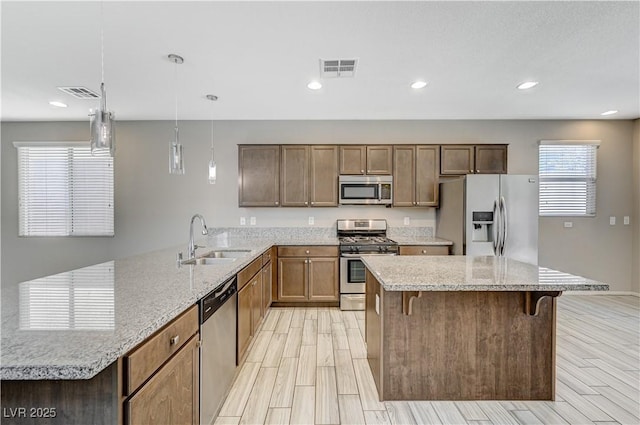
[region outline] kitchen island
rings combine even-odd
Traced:
[[[555,400],[555,349],[556,297],[566,290],[608,290],[608,284],[500,257],[433,256],[427,257],[404,256],[362,256],[366,271],[366,332],[367,356],[381,400]]]

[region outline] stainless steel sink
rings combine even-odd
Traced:
[[[242,258],[248,256],[251,250],[215,250],[202,255],[200,258],[219,259],[225,259],[230,260],[230,259],[234,260],[238,258]]]
[[[197,258],[183,261],[182,264],[189,265],[217,265],[228,264],[236,260],[238,258],[222,258],[200,257],[202,258]]]

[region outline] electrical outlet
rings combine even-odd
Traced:
[[[564,228],[572,228],[573,226],[573,222],[567,221],[568,222],[564,222]]]
[[[309,216],[308,219],[308,224],[310,225],[314,225],[315,221],[313,216]]]
[[[256,226],[256,217],[250,217],[250,225],[254,226],[255,224]]]
[[[410,225],[410,217],[406,216],[408,217],[404,217],[404,225]]]
[[[609,219],[609,224],[612,226],[616,224],[616,217],[614,216],[610,216]]]
[[[630,217],[628,216],[624,216],[623,221],[624,225],[629,225],[630,223]]]
[[[240,217],[240,225],[246,225],[246,218],[244,217]]]

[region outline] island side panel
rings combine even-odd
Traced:
[[[382,399],[382,392],[380,391],[383,386],[382,377],[381,352],[382,348],[381,344],[383,331],[382,326],[383,324],[381,314],[384,301],[382,298],[383,294],[379,283],[369,270],[365,268],[366,272],[366,284],[365,339],[367,350],[367,359],[373,375],[376,386],[378,389],[380,399]],[[378,310],[376,307],[376,294],[378,297]]]
[[[87,424],[100,425],[118,425],[122,423],[119,375],[119,360],[108,367],[93,378],[86,380],[4,380],[1,383],[2,425],[12,425],[70,425],[74,424],[83,425]]]
[[[382,400],[554,400],[555,362],[555,299],[543,299],[538,317],[524,314],[524,294],[520,292],[468,292],[458,291],[436,292],[424,291],[420,298],[414,299],[412,315],[403,314],[401,291],[382,291],[382,351],[379,363],[382,372],[378,383]],[[375,374],[375,360],[370,362]],[[374,333],[367,332],[368,338]]]

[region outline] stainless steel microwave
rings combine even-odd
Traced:
[[[339,177],[339,203],[345,205],[358,205],[362,204],[379,205],[388,205],[392,204],[392,189],[393,185],[392,176],[354,176],[344,175]]]

